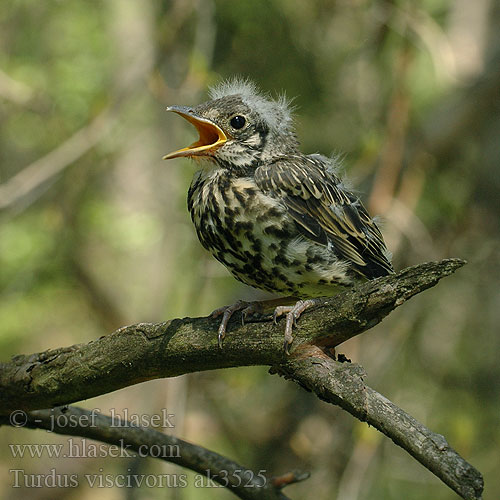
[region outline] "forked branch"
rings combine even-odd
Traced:
[[[218,348],[216,334],[218,321],[208,318],[183,318],[157,324],[138,324],[122,328],[111,334],[89,343],[51,350],[36,354],[15,356],[10,363],[0,364],[0,416],[16,410],[30,411],[52,408],[99,395],[151,379],[175,376],[190,372],[249,365],[266,365],[313,391],[323,400],[340,406],[359,419],[374,426],[402,447],[465,499],[481,498],[483,485],[481,475],[451,448],[443,437],[432,432],[378,393],[364,384],[362,368],[346,363],[339,363],[328,356],[324,347],[332,347],[374,326],[394,309],[418,293],[433,286],[442,278],[450,274],[466,263],[456,258],[414,266],[394,275],[358,285],[349,291],[327,299],[301,316],[298,327],[294,331],[295,338],[289,357],[283,354],[283,325],[266,323],[239,324],[237,317],[231,322],[223,349]],[[277,484],[289,484],[283,477],[277,479]],[[105,437],[94,437],[108,442]]]

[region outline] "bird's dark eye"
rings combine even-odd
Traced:
[[[246,122],[246,118],[240,115],[235,115],[230,121],[230,125],[235,129],[240,129],[244,127]]]

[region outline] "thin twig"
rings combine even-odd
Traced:
[[[106,109],[87,125],[82,128],[53,150],[41,158],[30,164],[7,181],[0,185],[0,210],[5,209],[32,193],[59,174],[87,152],[103,139],[111,129],[116,120],[116,118],[110,109]]]
[[[0,97],[11,101],[19,105],[25,105],[32,99],[35,93],[33,89],[23,82],[15,79],[0,69]]]

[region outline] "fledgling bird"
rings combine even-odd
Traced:
[[[300,152],[292,121],[290,105],[283,96],[275,100],[259,92],[254,84],[246,80],[237,79],[219,84],[210,91],[210,100],[196,106],[169,106],[167,110],[177,113],[196,127],[200,138],[189,146],[166,155],[164,159],[187,157],[202,161],[188,191],[188,206],[200,243],[232,273],[235,278],[253,287],[288,296],[284,301],[240,302],[215,310],[211,316],[223,315],[218,334],[220,346],[224,337],[229,319],[234,312],[242,310],[242,320],[251,312],[260,311],[266,306],[294,302],[292,306],[277,305],[273,318],[286,314],[284,347],[286,352],[293,340],[292,329],[302,312],[314,304],[318,297],[330,296],[360,280],[372,279],[393,273],[391,258],[379,229],[358,198],[343,183],[337,174],[337,161],[318,154],[306,155]]]

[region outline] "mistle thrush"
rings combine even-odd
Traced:
[[[276,306],[274,318],[286,313],[285,344],[286,352],[293,339],[292,328],[301,313],[315,303],[315,298],[332,295],[360,280],[372,279],[393,273],[390,254],[374,219],[370,217],[359,198],[348,189],[338,176],[338,161],[318,154],[306,155],[300,152],[293,125],[289,103],[282,97],[275,100],[259,93],[254,85],[248,81],[234,80],[219,85],[210,91],[211,100],[196,106],[172,106],[166,109],[180,115],[196,127],[200,138],[189,146],[166,155],[164,159],[187,157],[202,161],[188,191],[188,207],[200,241],[205,248],[232,273],[235,278],[253,287],[288,296],[295,301],[295,306]],[[243,310],[243,319],[250,311],[262,310],[262,303],[239,302],[213,311],[212,316],[224,315],[219,330],[219,345],[224,337],[229,319],[235,311]]]

